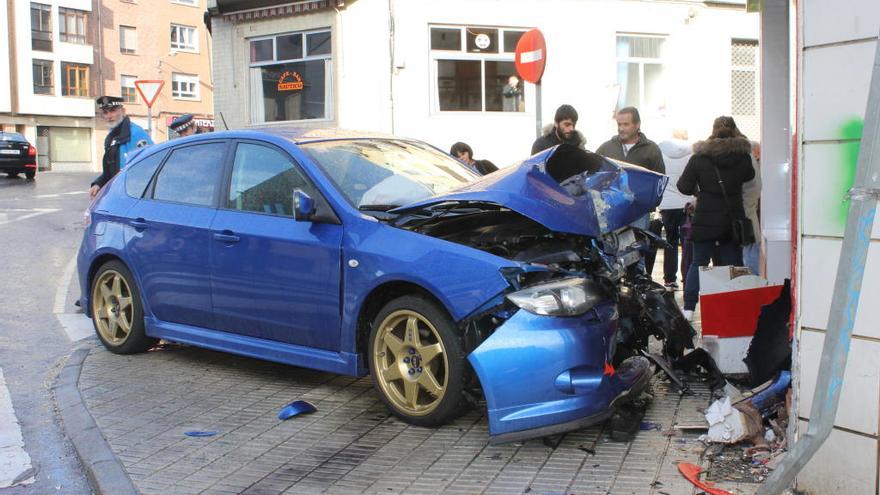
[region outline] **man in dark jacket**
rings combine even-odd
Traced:
[[[579,131],[575,129],[578,118],[578,113],[571,105],[563,104],[556,111],[554,119],[555,124],[552,127],[546,128],[543,135],[535,140],[530,151],[532,155],[557,145],[564,143],[583,148],[585,143],[585,140]]]
[[[129,153],[143,147],[153,144],[149,136],[141,127],[134,123],[126,116],[122,98],[114,96],[101,96],[96,99],[96,103],[109,130],[104,142],[104,155],[102,161],[102,174],[91,183],[89,191],[90,198],[94,198],[100,189],[124,167]]]
[[[485,175],[497,171],[498,169],[490,160],[475,160],[473,157],[473,150],[467,143],[461,142],[457,142],[451,147],[450,154],[472,170],[480,175]]]
[[[656,172],[665,174],[665,168],[661,151],[657,145],[646,137],[640,130],[640,115],[636,107],[625,107],[617,112],[616,117],[618,134],[604,143],[597,149],[596,153],[606,157],[623,161],[643,167]]]

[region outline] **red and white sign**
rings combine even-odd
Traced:
[[[164,85],[164,81],[160,80],[136,80],[134,83],[137,90],[143,99],[148,108],[151,108],[158,96],[161,90]]]
[[[546,45],[543,35],[539,29],[533,29],[522,35],[516,47],[515,58],[515,64],[517,72],[523,80],[536,84],[540,82],[543,74],[546,62]]]

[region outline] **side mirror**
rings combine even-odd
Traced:
[[[310,221],[315,213],[315,201],[310,196],[300,189],[295,189],[293,193],[293,209],[294,219],[297,221]]]

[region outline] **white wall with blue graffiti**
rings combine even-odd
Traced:
[[[880,3],[875,0],[804,0],[798,4],[799,27],[798,156],[799,255],[798,260],[799,356],[800,380],[798,413],[801,431],[805,431],[810,412],[849,204],[845,196],[853,182],[880,22]],[[798,478],[798,487],[812,493],[877,494],[880,481],[878,462],[880,423],[880,306],[880,216],[875,221],[858,311],[835,427],[830,437]]]

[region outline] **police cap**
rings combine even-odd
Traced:
[[[115,96],[105,96],[107,95],[96,98],[96,103],[99,108],[103,110],[112,109],[116,107],[122,106],[123,102],[123,98]]]

